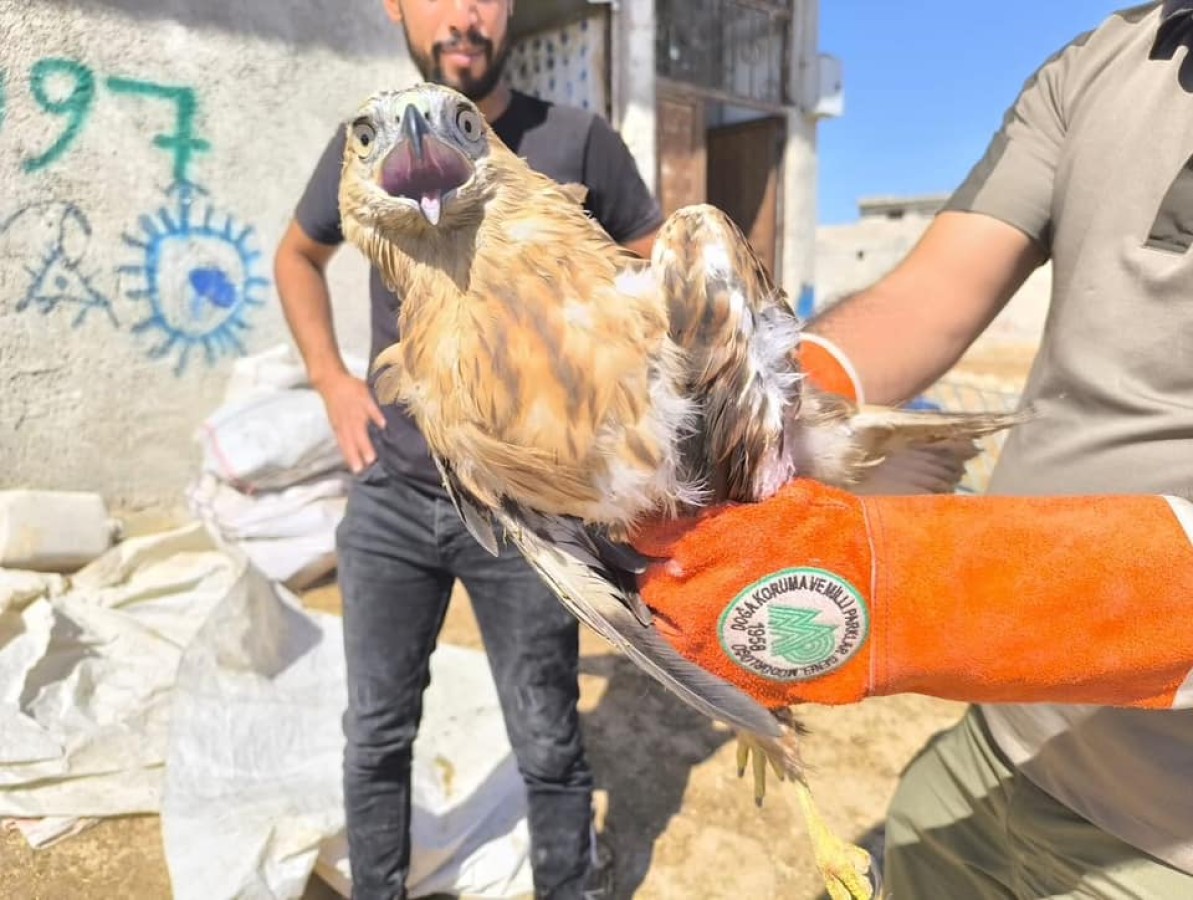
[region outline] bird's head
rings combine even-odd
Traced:
[[[446,229],[484,202],[485,168],[490,156],[492,132],[475,105],[463,95],[448,87],[426,83],[401,91],[380,92],[367,100],[349,123],[340,191],[343,214],[389,229]]]

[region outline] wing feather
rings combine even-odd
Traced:
[[[849,424],[858,444],[870,458],[882,458],[891,453],[912,447],[927,446],[943,441],[974,440],[991,435],[1027,421],[1035,415],[1029,410],[1010,412],[926,412],[898,409],[864,408],[849,419]]]
[[[765,738],[780,739],[785,731],[772,713],[743,692],[688,661],[670,646],[653,625],[642,623],[626,605],[623,590],[601,573],[606,566],[596,557],[584,551],[585,541],[574,534],[579,523],[526,511],[501,510],[496,514],[506,533],[569,611],[679,698],[704,715]]]
[[[499,546],[492,523],[491,512],[475,499],[456,477],[449,463],[437,455],[431,454],[439,470],[445,489],[457,512],[467,529],[483,548],[495,557],[499,555]]]
[[[784,423],[800,409],[799,374],[795,353],[800,333],[799,320],[740,230],[724,212],[707,204],[681,208],[666,221],[657,239],[652,261],[668,307],[671,337],[688,359],[687,395],[701,399],[703,416],[700,431],[683,448],[694,479],[711,487],[710,503],[758,500],[762,468],[779,466],[783,457]],[[796,472],[769,472],[769,481],[782,483]]]

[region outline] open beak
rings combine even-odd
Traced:
[[[401,136],[382,162],[379,175],[380,186],[391,196],[414,200],[429,225],[436,226],[440,220],[444,198],[471,178],[473,173],[471,163],[463,154],[434,135],[426,118],[416,106],[412,104],[405,107],[400,126]]]

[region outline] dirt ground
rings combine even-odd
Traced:
[[[818,900],[823,894],[792,793],[776,784],[761,811],[754,806],[748,781],[737,778],[732,736],[686,708],[587,631],[582,640],[582,712],[588,750],[603,799],[604,831],[615,855],[618,898],[708,900],[743,897]],[[853,840],[873,840],[902,768],[930,735],[958,719],[962,706],[922,698],[904,697],[869,701],[851,709],[807,708],[802,718],[812,731],[805,744],[814,789],[830,823]],[[156,817],[144,816],[110,820],[44,851],[31,851],[18,833],[0,833],[0,899],[15,900],[169,900],[170,890]],[[481,646],[466,596],[457,592],[441,639],[464,647]],[[338,612],[338,592],[332,586],[307,594],[309,606]],[[337,895],[315,878],[303,900],[333,900]]]

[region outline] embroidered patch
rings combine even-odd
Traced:
[[[844,665],[864,644],[869,632],[869,613],[861,594],[847,581],[830,572],[812,568],[797,568],[782,571],[763,578],[740,592],[720,617],[718,628],[720,643],[727,654],[745,669],[770,680],[781,682],[799,682],[820,677]]]

